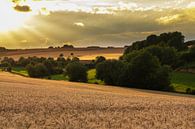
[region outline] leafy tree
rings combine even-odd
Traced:
[[[169,47],[153,46],[149,47],[148,46],[145,50],[151,53],[152,55],[157,57],[162,65],[165,65],[174,66],[177,61],[178,57],[177,59],[177,52],[175,48]]]
[[[26,68],[30,77],[41,78],[49,75],[49,72],[47,68],[44,64],[40,63],[33,65],[31,64],[27,65],[27,67]]]
[[[158,59],[154,56],[148,52],[144,51],[143,52],[139,52],[141,53],[133,59],[132,60],[129,66],[130,82],[130,83],[136,87],[149,89],[158,90],[163,90],[168,89],[170,84],[169,71],[160,65],[160,63]]]
[[[17,62],[18,65],[22,67],[26,67],[29,63],[30,64],[31,61],[30,60],[23,57],[20,57],[18,61]]]
[[[153,45],[166,46],[173,47],[178,50],[180,51],[185,50],[187,49],[187,45],[184,42],[184,38],[185,38],[182,34],[181,32],[170,32],[168,33],[163,33],[158,36],[154,35],[151,35],[146,38],[146,40],[138,41],[133,43],[131,46],[127,47],[124,53],[125,54],[132,52],[134,50],[139,50]]]
[[[149,35],[151,36],[148,36],[146,40],[148,42],[146,43],[150,43],[147,45],[153,45],[159,42],[159,40],[158,36],[154,35]]]
[[[87,80],[87,68],[82,64],[78,62],[73,62],[69,63],[66,67],[65,75],[66,75],[68,76],[70,81],[82,82],[86,82]]]
[[[185,63],[195,62],[195,46],[192,46],[189,51],[184,52],[180,53],[180,60],[184,62]]]
[[[100,63],[106,60],[106,58],[102,56],[97,56],[94,62],[96,66],[98,63]]]
[[[16,65],[16,63],[14,59],[12,58],[6,57],[5,56],[1,62],[1,64],[7,63],[10,64],[11,67]]]
[[[122,61],[112,60],[108,60],[103,62],[102,62],[98,64],[97,63],[96,70],[96,77],[101,80],[103,80],[106,84],[111,85],[123,85],[128,81],[124,79],[126,78],[125,77],[123,73],[125,73],[126,72],[125,65]]]
[[[59,68],[64,68],[66,65],[67,64],[66,59],[65,59],[63,54],[62,55],[61,53],[57,59],[57,64]]]
[[[79,62],[81,60],[77,57],[73,57],[72,60],[72,62]]]

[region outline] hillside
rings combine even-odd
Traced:
[[[114,129],[145,128],[185,128],[192,129],[195,125],[194,121],[195,117],[195,98],[192,96],[185,96],[177,94],[159,92],[143,90],[139,90],[97,85],[80,83],[76,83],[60,81],[52,81],[28,78],[23,77],[7,73],[1,72],[0,73],[0,128],[19,128],[23,129],[32,128],[32,129],[39,128],[56,129],[69,128],[73,129],[84,128],[82,129],[91,128],[96,128],[103,129],[110,128]]]
[[[95,59],[96,56],[104,56],[108,58],[106,59],[117,59],[123,54],[124,48],[54,48],[52,49],[31,49],[21,50],[23,49],[16,50],[12,50],[0,52],[0,58],[7,56],[7,57],[11,57],[17,60],[18,59],[22,56],[23,57],[30,57],[34,56],[41,57],[51,57],[56,58],[61,54],[62,54],[66,57],[70,56],[72,52],[74,55],[74,56],[78,57],[82,60],[90,60]]]

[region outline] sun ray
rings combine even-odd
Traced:
[[[0,18],[1,16],[0,25],[0,32],[4,32],[18,29],[23,26],[24,26],[25,22],[32,16],[32,13],[28,12],[29,13],[25,12],[17,12],[14,8],[14,4],[8,1],[0,1]]]

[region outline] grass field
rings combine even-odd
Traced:
[[[100,80],[96,79],[96,70],[94,69],[92,69],[88,71],[88,83],[97,84],[104,84],[104,82]]]
[[[29,76],[27,70],[25,68],[21,67],[13,67],[12,69],[12,73],[18,74],[24,76]]]
[[[195,98],[192,96],[186,96],[179,94],[141,90],[112,87],[113,86],[102,86],[93,84],[77,83],[36,79],[28,78],[8,73],[0,72],[0,128],[9,129],[44,129],[42,128],[51,129],[61,129],[65,128],[72,129],[86,129],[90,128],[97,129],[140,129],[159,128],[157,129],[170,128],[174,128],[193,129],[195,125],[194,121],[195,117],[194,113],[195,105]]]
[[[50,79],[53,80],[63,80],[67,81],[68,79],[68,77],[66,76],[63,75],[65,74],[58,74],[56,75],[51,75]]]
[[[190,88],[195,90],[195,74],[190,73],[178,72],[174,72],[172,75],[172,84],[174,87],[176,91],[181,92],[185,92],[187,88]]]

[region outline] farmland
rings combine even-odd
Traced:
[[[192,129],[195,125],[194,121],[195,99],[193,96],[186,96],[178,94],[162,92],[121,88],[91,84],[77,83],[58,81],[52,81],[28,78],[8,73],[0,72],[0,128],[20,128],[25,129],[30,128],[44,128],[53,129],[70,128],[74,129],[81,128],[85,129],[88,128],[110,128],[114,129],[145,128],[185,128]]]
[[[94,57],[100,56],[104,56],[108,58],[106,59],[118,59],[122,54],[124,50],[124,48],[74,48],[68,49],[60,48],[57,48],[53,49],[36,49],[16,50],[12,50],[0,53],[0,58],[7,57],[11,57],[17,60],[21,57],[30,57],[34,56],[41,57],[51,57],[56,58],[61,54],[63,54],[66,58],[70,56],[72,54],[74,54],[74,56],[78,57],[82,60],[92,60],[96,58]]]

